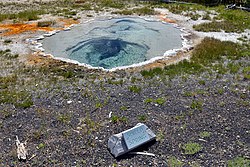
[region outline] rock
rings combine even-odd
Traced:
[[[25,143],[21,143],[16,135],[16,141],[17,151],[17,155],[19,160],[26,160],[27,156],[27,151],[25,147],[26,145],[26,141]]]
[[[112,135],[109,139],[108,142],[108,148],[110,151],[114,156],[115,157],[117,157],[126,153],[140,146],[153,140],[155,140],[156,136],[153,132],[153,131],[149,129],[146,125],[142,123],[138,123],[135,127],[132,128],[117,134]]]

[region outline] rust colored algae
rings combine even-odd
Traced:
[[[50,31],[54,30],[54,28],[48,27],[39,27],[38,28],[37,23],[34,23],[30,24],[2,24],[0,25],[0,29],[4,29],[5,31],[5,29],[8,31],[2,34],[4,36],[14,35],[22,33],[28,31],[32,31],[34,32],[39,30],[40,31]]]
[[[174,20],[172,20],[166,17],[166,15],[163,15],[163,14],[159,16],[160,19],[165,22],[172,23],[176,23],[176,21]]]
[[[0,30],[5,30],[7,31],[1,34],[0,35],[4,36],[8,36],[13,35],[20,34],[24,32],[31,31],[31,32],[40,31],[46,31],[61,30],[62,28],[43,27],[39,27],[38,28],[37,23],[33,23],[27,24],[20,23],[16,24],[0,24]],[[70,25],[79,23],[80,22],[70,19],[59,19],[58,21],[63,23],[64,27],[64,28],[70,26]]]

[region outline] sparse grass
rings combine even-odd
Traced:
[[[142,89],[141,88],[141,87],[134,85],[129,87],[129,91],[135,93],[140,93]]]
[[[244,11],[240,10],[221,10],[220,9],[219,14],[220,12],[218,20],[219,19],[223,21],[213,21],[210,23],[205,23],[197,25],[194,26],[194,29],[198,31],[205,31],[203,32],[215,31],[217,32],[223,30],[226,32],[238,32],[238,33],[242,32],[246,29],[250,29],[250,20],[248,19],[250,16],[249,12]]]
[[[9,86],[15,84],[17,82],[17,78],[18,79],[16,74],[11,74],[13,75],[5,76],[6,77],[0,76],[0,87],[1,89],[5,89],[9,87]]]
[[[228,167],[249,167],[250,165],[250,160],[242,157],[237,157],[233,159],[228,161],[227,163]]]
[[[154,15],[155,13],[154,9],[150,8],[151,7],[143,6],[145,7],[130,9],[132,10],[126,9],[118,11],[115,11],[111,13],[113,14],[128,15],[134,15],[132,14],[143,15]]]
[[[40,150],[46,147],[46,144],[44,143],[40,143],[39,145],[38,143],[37,149]]]
[[[181,14],[182,12],[189,11],[195,11],[193,12],[200,10],[206,10],[206,7],[205,6],[192,4],[193,5],[183,4],[175,3],[173,4],[161,4],[161,6],[166,8],[169,9],[170,12],[177,14]]]
[[[146,104],[150,103],[154,101],[152,98],[148,98],[144,100],[145,105]]]
[[[156,135],[156,141],[163,142],[165,139],[165,134],[163,130],[159,130],[159,131]]]
[[[100,7],[104,8],[102,7],[114,8],[121,9],[125,7],[125,4],[121,1],[115,0],[117,1],[111,0],[101,0],[100,2],[99,0],[100,6]]]
[[[31,97],[29,93],[24,91],[8,90],[1,90],[0,93],[0,103],[4,103],[11,104],[15,105],[16,107],[27,108],[31,107],[33,104],[32,98]]]
[[[248,66],[243,69],[244,78],[249,79],[250,79],[250,70],[250,66]],[[249,77],[247,77],[248,75]]]
[[[198,135],[202,138],[209,138],[211,136],[211,132],[205,131],[202,132]]]
[[[146,78],[152,78],[157,75],[161,75],[163,73],[163,69],[161,68],[155,68],[148,71],[146,70],[141,71],[141,75]]]
[[[200,110],[201,112],[203,103],[200,101],[192,101],[191,105],[190,106],[191,110],[192,109]]]
[[[112,123],[118,123],[123,122],[125,123],[129,120],[127,118],[123,116],[121,117],[120,117],[116,115],[112,115],[111,120]]]
[[[139,121],[144,122],[147,120],[147,116],[145,115],[140,115],[137,117]]]
[[[0,22],[4,20],[11,19],[9,20],[13,20],[28,21],[35,20],[39,19],[39,15],[45,14],[46,12],[42,10],[25,10],[27,11],[23,11],[16,14],[0,14]]]
[[[69,124],[71,120],[71,115],[67,113],[65,114],[60,114],[57,116],[57,120],[62,123],[65,124]]]
[[[123,79],[117,79],[119,80],[112,79],[108,79],[108,84],[119,85],[123,86],[121,85],[124,83]]]
[[[126,106],[122,106],[121,105],[120,110],[124,111],[128,110],[128,107]]]
[[[184,165],[184,163],[176,158],[177,157],[171,156],[168,158],[168,166],[171,167],[183,167]]]
[[[7,59],[14,59],[18,57],[20,55],[16,54],[12,54],[10,50],[8,49],[6,50],[2,51],[4,50],[0,50],[0,57],[3,57]]]
[[[229,68],[230,73],[234,74],[238,72],[241,66],[239,64],[229,63],[227,67]]]
[[[202,150],[202,146],[198,143],[192,142],[191,142],[184,144],[181,148],[183,149],[183,153],[187,155],[193,155],[201,151]]]
[[[162,105],[165,103],[166,99],[162,97],[155,99],[149,98],[145,99],[144,102],[146,104],[153,103],[157,104]]]
[[[166,100],[164,99],[166,98],[158,98],[154,101],[156,104],[163,105],[164,104]]]

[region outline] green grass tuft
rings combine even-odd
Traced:
[[[193,155],[201,151],[202,150],[202,146],[199,144],[194,142],[190,142],[188,143],[183,145],[182,148],[184,152],[184,154],[189,155]]]

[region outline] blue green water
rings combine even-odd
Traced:
[[[78,25],[69,31],[63,31],[53,36],[44,39],[43,46],[46,52],[51,54],[54,56],[76,61],[80,63],[84,63],[96,67],[101,67],[108,69],[140,63],[151,59],[155,57],[163,56],[166,51],[172,49],[177,49],[182,47],[181,32],[179,29],[175,28],[170,24],[156,21],[147,21],[141,18],[129,17],[124,18],[100,19]]]

